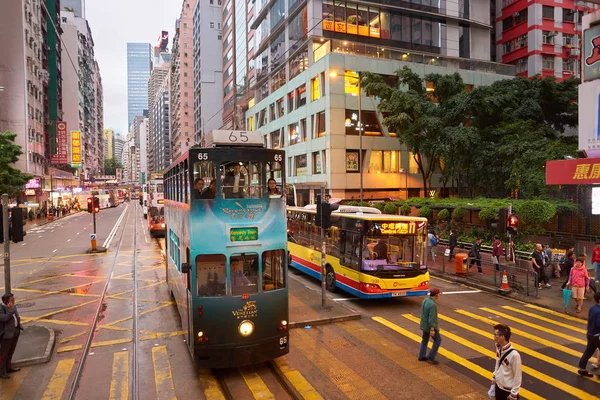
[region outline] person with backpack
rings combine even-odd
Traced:
[[[429,252],[431,258],[434,263],[435,263],[435,251],[434,247],[437,246],[437,238],[434,232],[430,231],[428,234],[427,248]]]
[[[477,238],[475,242],[473,244],[468,255],[470,259],[469,269],[475,264],[477,264],[478,271],[479,273],[483,273],[481,263],[480,247],[482,242],[482,238]]]
[[[492,387],[489,392],[494,392],[496,400],[515,400],[519,398],[519,394],[522,382],[522,364],[520,354],[515,350],[510,342],[511,330],[508,325],[500,324],[494,325],[494,340],[496,344],[496,361],[492,381]]]

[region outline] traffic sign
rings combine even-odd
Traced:
[[[90,240],[96,240],[96,234],[90,234]]]

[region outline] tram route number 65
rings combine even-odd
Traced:
[[[198,156],[198,160],[207,160],[209,159],[208,154],[209,153],[199,153]]]
[[[285,336],[281,338],[280,339],[279,343],[281,347],[286,346],[288,341],[288,340],[287,336]]]
[[[284,157],[280,154],[276,154],[274,157],[274,161],[276,161],[281,162],[283,158]]]
[[[243,143],[248,142],[249,139],[246,132],[244,131],[232,131],[229,136],[229,141],[233,143],[233,142],[237,142],[239,141]]]

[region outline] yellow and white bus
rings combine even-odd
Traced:
[[[427,218],[382,214],[379,210],[369,207],[342,206],[331,214],[331,227],[327,235],[326,276],[326,285],[328,290],[333,291],[338,288],[358,297],[367,299],[427,295],[430,282],[430,276],[426,266]],[[321,245],[320,228],[315,225],[316,212],[314,204],[303,208],[295,207],[287,207],[288,229],[288,249],[290,253],[290,266],[321,280]]]

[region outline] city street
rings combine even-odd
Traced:
[[[46,364],[25,367],[9,380],[0,382],[0,399],[66,399],[78,382],[74,398],[89,399],[128,399],[132,385],[137,384],[142,399],[240,398],[290,398],[267,365],[220,371],[196,370],[185,345],[186,333],[181,330],[180,318],[167,290],[161,245],[158,239],[149,239],[139,205],[131,202],[113,209],[102,210],[98,216],[98,243],[110,246],[105,255],[88,255],[91,214],[81,213],[29,231],[24,245],[13,245],[13,289],[25,325],[42,324],[56,331],[56,344],[51,361]],[[335,308],[350,309],[362,314],[362,319],[325,325],[305,326],[291,329],[291,353],[275,362],[276,368],[285,375],[301,398],[351,399],[360,398],[486,398],[494,363],[493,324],[501,321],[513,327],[513,343],[522,356],[524,368],[522,397],[529,399],[598,398],[600,379],[580,378],[576,372],[576,364],[585,344],[585,323],[578,318],[519,303],[435,278],[432,285],[443,290],[438,306],[443,343],[438,357],[440,365],[434,366],[416,361],[420,338],[419,321],[421,297],[371,301],[360,300],[341,294],[328,294],[328,302]],[[293,323],[296,310],[308,309],[305,292],[318,303],[320,299],[320,282],[291,270],[290,275],[290,317]],[[95,335],[89,338],[89,332],[108,275],[113,272],[100,313]],[[82,355],[89,339],[90,346],[81,369]],[[138,368],[139,382],[134,382],[134,365]],[[226,382],[227,390],[223,391],[218,382]]]

